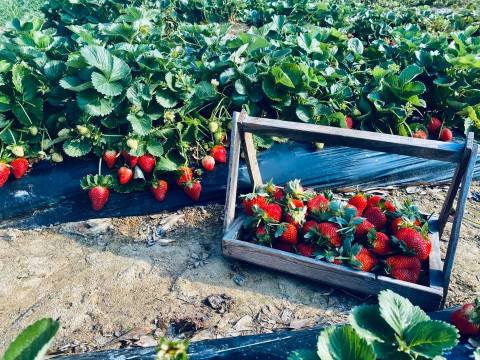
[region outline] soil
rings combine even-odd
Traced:
[[[223,258],[220,248],[224,207],[217,205],[185,209],[174,213],[163,213],[153,216],[93,220],[25,231],[10,229],[0,231],[0,349],[4,349],[25,326],[42,317],[58,318],[61,322],[61,328],[52,347],[54,353],[80,352],[129,346],[153,346],[160,335],[197,340],[269,332],[281,329],[295,329],[344,322],[351,308],[367,299],[361,295],[349,293],[310,281]],[[468,202],[447,302],[448,306],[469,301],[480,294],[480,204],[474,195]],[[439,212],[447,190],[445,186],[435,187],[411,187],[376,191],[387,192],[398,198],[408,196],[413,198],[426,213]],[[472,194],[480,191],[480,183],[474,183]],[[441,247],[444,254],[448,243],[443,240]],[[443,238],[448,239],[449,229]]]

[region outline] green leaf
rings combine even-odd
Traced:
[[[401,72],[399,76],[400,86],[402,86],[406,84],[411,81],[423,72],[423,68],[420,67],[416,65],[409,65]]]
[[[238,94],[242,95],[246,95],[247,93],[247,89],[245,85],[243,83],[241,79],[237,79],[234,84],[235,90],[236,90]]]
[[[297,115],[298,119],[304,122],[310,122],[313,116],[312,115],[313,111],[311,106],[303,105],[298,105],[295,111],[296,115]]]
[[[387,339],[394,340],[392,329],[384,319],[380,315],[379,305],[361,305],[353,308],[349,319],[351,324],[357,333],[363,338],[369,342],[374,341],[382,342]]]
[[[44,104],[42,98],[36,98],[29,101],[30,102],[16,101],[12,107],[12,111],[20,123],[26,126],[30,126],[35,124],[39,124],[43,119],[43,106]]]
[[[282,84],[290,88],[295,88],[294,84],[287,74],[284,72],[280,66],[276,66],[272,67],[271,72],[274,78],[275,82],[275,84]]]
[[[62,76],[64,71],[66,70],[66,66],[64,62],[56,60],[51,60],[45,65],[44,69],[44,73],[47,78],[51,81],[57,81]]]
[[[113,105],[110,99],[107,99],[100,95],[96,92],[92,90],[86,90],[88,91],[81,92],[77,94],[77,103],[80,109],[84,110],[88,114],[94,116],[105,116],[109,114],[114,110]]]
[[[163,155],[164,153],[164,151],[162,143],[157,139],[152,138],[147,141],[147,152],[156,157],[159,157]]]
[[[59,81],[60,86],[65,89],[70,91],[79,92],[87,90],[92,88],[92,84],[89,80],[89,82],[84,82],[80,79],[78,77],[72,76],[68,76],[63,78]]]
[[[5,112],[10,110],[10,98],[5,94],[0,92],[0,112]]]
[[[302,349],[300,350],[296,350],[291,353],[288,357],[287,360],[319,360],[319,358],[316,352],[317,351],[306,349]]]
[[[91,151],[92,146],[90,141],[86,139],[83,139],[80,138],[76,139],[69,139],[65,141],[63,145],[63,149],[65,153],[66,154],[71,157],[79,157],[83,156],[87,154]]]
[[[156,100],[158,104],[167,109],[175,107],[177,105],[178,101],[173,95],[166,91],[160,91],[156,93]]]
[[[130,123],[134,132],[140,135],[146,135],[151,131],[152,127],[152,122],[151,118],[146,115],[142,116],[138,116],[135,114],[128,114],[127,119]]]
[[[441,321],[429,320],[417,323],[407,329],[404,335],[404,340],[410,351],[419,356],[423,356],[428,358],[432,358],[436,356],[440,356],[443,352],[454,347],[458,342],[459,335],[457,329],[453,326],[445,322]]]
[[[175,161],[177,160],[170,157],[161,157],[157,159],[155,169],[157,171],[165,171],[169,172],[176,171],[182,164],[181,162]]]
[[[92,83],[95,89],[99,92],[104,95],[113,97],[121,94],[123,90],[123,85],[119,82],[111,81],[101,74],[97,72],[93,72],[91,76]]]
[[[356,38],[352,38],[348,40],[348,49],[353,52],[360,55],[363,53],[364,49],[364,48],[363,44],[360,39]]]
[[[376,360],[373,347],[370,345],[356,333],[350,325],[345,325],[340,327],[330,327],[322,331],[320,334],[317,345],[318,349],[317,353],[321,360],[344,360],[348,359],[363,360]]]
[[[420,322],[429,320],[429,318],[424,311],[417,306],[415,306],[408,300],[390,290],[385,290],[380,292],[378,299],[379,299],[379,303],[380,313],[382,317],[399,336],[403,336],[406,329]]]
[[[58,321],[55,321],[49,318],[45,318],[37,321],[33,324],[29,326],[19,334],[15,340],[8,347],[4,355],[3,360],[29,360],[42,359],[45,355],[54,337],[58,330],[60,325]]]
[[[108,50],[100,46],[86,46],[80,50],[81,55],[89,65],[96,68],[101,71],[108,81],[113,82],[123,80],[130,76],[130,68],[124,61],[117,57],[110,54]]]

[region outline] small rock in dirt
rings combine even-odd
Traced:
[[[298,319],[290,321],[289,328],[292,329],[296,330],[301,329],[312,327],[315,325],[316,320],[313,318],[308,318],[306,319]]]
[[[253,330],[253,318],[249,315],[245,315],[237,321],[233,327],[233,330],[236,331],[249,331]]]
[[[418,192],[419,190],[419,188],[414,186],[409,186],[411,187],[407,187],[405,190],[407,194],[413,194]]]
[[[178,319],[170,321],[167,330],[167,335],[172,337],[176,337],[180,335],[183,335],[187,337],[191,336],[195,332],[200,329],[204,327],[203,321],[200,319],[190,319]]]
[[[217,312],[217,313],[222,314],[229,311],[230,308],[233,303],[233,299],[229,296],[225,294],[220,294],[222,295],[211,295],[207,297],[204,301],[205,304],[209,306]]]
[[[157,341],[152,337],[147,335],[142,335],[139,340],[135,342],[135,345],[141,347],[153,347],[157,345]]]
[[[233,279],[232,279],[235,284],[239,286],[243,286],[245,282],[245,278],[242,276],[238,274],[237,274],[235,275],[234,275]]]

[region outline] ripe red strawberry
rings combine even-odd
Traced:
[[[380,202],[383,200],[383,197],[379,195],[372,195],[374,196],[370,196],[367,201],[367,207],[378,207]]]
[[[199,200],[202,188],[199,180],[194,180],[183,184],[183,189],[184,191],[192,200],[197,201]]]
[[[131,168],[133,168],[137,165],[138,159],[138,157],[136,156],[131,155],[125,150],[123,150],[122,153],[122,155],[127,163]]]
[[[399,280],[415,283],[417,282],[419,277],[421,266],[420,260],[415,256],[395,255],[387,258],[385,264],[386,262],[386,267],[387,273],[391,274],[392,277]]]
[[[275,201],[280,202],[284,200],[285,194],[282,188],[278,186],[274,185],[270,180],[265,186],[265,190]]]
[[[445,142],[448,142],[452,140],[453,136],[452,131],[448,128],[444,127],[440,132],[440,136],[439,134],[440,141],[441,140]]]
[[[297,228],[292,224],[286,223],[282,223],[284,224],[279,225],[276,231],[275,235],[278,239],[278,241],[283,243],[286,244],[293,245],[297,244],[298,240],[298,235]]]
[[[267,205],[266,198],[263,196],[259,195],[255,195],[251,194],[253,195],[247,195],[243,200],[243,206],[245,214],[249,216],[252,216],[254,212],[253,211],[253,206],[256,205],[260,208],[265,208],[263,207]]]
[[[396,210],[396,209],[395,205],[391,202],[387,200],[383,203],[383,207],[386,211],[391,212],[395,212]]]
[[[411,228],[402,228],[397,232],[396,237],[399,241],[403,242],[408,250],[412,252],[422,261],[427,259],[430,254],[431,243],[429,247],[429,241],[426,241],[419,232]]]
[[[181,186],[186,183],[192,181],[193,175],[192,169],[186,166],[183,166],[178,169],[180,173],[178,178],[176,181],[178,186]]]
[[[271,243],[271,237],[269,232],[265,226],[261,225],[255,229],[255,236],[259,243],[263,244],[267,245],[266,244],[270,245]]]
[[[216,162],[221,163],[226,163],[227,152],[226,151],[225,147],[222,145],[215,145],[211,150],[211,155],[215,160]]]
[[[380,208],[376,207],[369,207],[364,211],[363,215],[370,223],[374,225],[377,230],[380,230],[386,225],[387,219],[386,215],[384,214]]]
[[[432,116],[430,121],[428,125],[427,126],[428,132],[433,135],[437,134],[442,126],[443,125],[442,121],[437,118]]]
[[[208,171],[213,171],[213,170],[215,166],[215,160],[212,156],[208,155],[207,155],[205,156],[204,156],[201,162],[204,169]]]
[[[367,206],[367,200],[366,196],[362,193],[358,193],[349,199],[348,204],[353,205],[357,210],[357,216],[362,216],[363,212]]]
[[[273,204],[267,204],[263,206],[263,209],[268,220],[274,222],[280,222],[282,215],[282,209],[280,205],[272,203]]]
[[[415,226],[420,227],[421,225],[420,220],[416,219],[412,222],[409,220],[402,217],[398,217],[394,219],[393,219],[390,225],[390,229],[391,231],[394,235],[402,228]]]
[[[390,245],[390,240],[388,236],[384,233],[376,231],[375,229],[371,229],[367,236],[369,245],[371,246],[371,251],[377,255],[385,256],[391,253],[392,249]]]
[[[90,190],[88,194],[91,202],[92,209],[96,211],[98,211],[102,209],[108,201],[110,192],[109,189],[103,186],[95,186]]]
[[[293,249],[291,245],[283,243],[278,241],[274,241],[272,244],[272,247],[278,250],[284,251],[287,252],[293,252]]]
[[[144,154],[138,158],[138,164],[139,166],[145,173],[150,174],[153,170],[155,167],[155,157],[149,154]]]
[[[7,164],[3,163],[0,163],[0,188],[4,186],[4,185],[7,181],[10,174],[10,169]]]
[[[353,267],[358,270],[369,272],[378,264],[378,260],[369,250],[362,246],[358,246],[358,249],[353,258],[351,262],[352,266]]]
[[[302,201],[298,199],[291,199],[289,203],[289,207],[294,208],[292,209],[296,209],[303,208],[305,206],[303,202],[304,201]]]
[[[325,195],[319,194],[307,201],[307,211],[311,214],[319,214],[327,211],[329,207],[329,200],[324,196]]]
[[[345,119],[346,125],[348,129],[352,129],[353,127],[353,121],[352,117],[348,116],[346,116]]]
[[[415,131],[412,136],[413,138],[426,139],[428,138],[427,134],[424,130],[420,129],[416,131]]]
[[[310,243],[302,242],[296,246],[297,252],[301,255],[307,257],[312,257],[313,253],[315,249],[314,245]]]
[[[480,336],[480,298],[477,298],[474,303],[469,303],[465,304],[459,309],[455,311],[451,314],[451,322],[459,331],[461,335],[468,336]]]
[[[356,227],[355,232],[355,239],[358,240],[363,240],[367,235],[370,229],[374,228],[374,225],[372,224],[367,220],[364,220]]]
[[[322,222],[317,225],[317,230],[320,236],[319,240],[320,244],[327,242],[332,246],[336,248],[340,247],[342,245],[342,241],[341,237],[338,232],[340,228],[338,225],[330,222]]]
[[[302,229],[302,233],[304,236],[309,232],[313,230],[316,231],[318,231],[317,226],[318,228],[318,224],[316,221],[312,220],[309,220],[305,222]]]
[[[17,158],[10,163],[11,171],[13,175],[16,179],[18,179],[24,176],[28,170],[29,164],[28,160],[24,158]]]
[[[166,181],[162,180],[156,180],[152,182],[151,187],[151,191],[156,200],[160,202],[164,200],[168,190],[168,185]]]
[[[119,153],[115,150],[106,150],[103,154],[103,159],[109,169],[113,168],[114,167],[117,160],[118,154]]]
[[[124,185],[128,183],[133,177],[133,171],[129,168],[125,166],[123,166],[119,168],[117,173],[119,182],[122,185]]]

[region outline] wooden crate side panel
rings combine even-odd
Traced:
[[[440,246],[439,231],[438,224],[438,220],[432,218],[429,222],[430,236],[432,247],[431,253],[429,259],[429,275],[430,287],[443,291],[443,263],[441,259]]]

